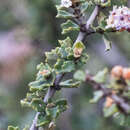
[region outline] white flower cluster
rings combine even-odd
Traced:
[[[72,6],[72,1],[70,0],[61,0],[61,6],[68,8]]]
[[[130,31],[130,9],[126,7],[122,6],[124,7],[120,7],[114,6],[113,9],[113,11],[111,11],[108,19],[107,20],[107,24],[106,28],[114,28],[119,31],[121,31],[125,30]]]

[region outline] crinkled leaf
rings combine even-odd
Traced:
[[[73,47],[74,48],[79,48],[77,49],[81,48],[84,49],[85,47],[83,43],[81,42],[76,42]]]
[[[46,114],[50,117],[51,117],[52,120],[57,118],[59,114],[58,112],[58,108],[57,107],[53,107],[51,108],[46,108]]]
[[[20,130],[18,127],[10,126],[8,126],[8,130]]]
[[[39,81],[34,81],[29,84],[30,88],[30,92],[31,91],[43,90],[45,88],[52,86],[54,82],[55,78],[56,77],[51,75],[48,79]]]
[[[57,59],[57,61],[55,65],[54,64],[54,68],[56,72],[57,73],[61,73],[62,71],[62,66],[64,62],[65,61],[61,59]]]
[[[39,114],[38,116],[37,125],[35,126],[40,127],[42,126],[43,127],[49,124],[50,122],[50,120],[48,116],[47,116],[43,113],[44,114]]]
[[[58,58],[57,51],[59,48],[58,46],[56,49],[52,49],[51,52],[45,52],[46,58],[46,60],[47,62],[51,60],[56,60]]]
[[[62,30],[62,34],[65,34],[71,31],[79,31],[80,29],[80,28],[77,24],[70,20],[66,20],[68,21],[62,24],[61,25],[63,32]]]
[[[45,88],[49,87],[53,85],[53,81],[48,81],[50,80],[46,81],[34,81],[29,84],[30,88],[30,92],[31,91],[43,90]]]
[[[78,69],[82,67],[83,67],[84,63],[85,65],[88,59],[88,55],[84,52],[83,54],[82,52],[82,56],[76,61],[76,69]]]
[[[67,72],[71,72],[75,70],[75,65],[73,61],[66,61],[59,59],[58,59],[54,67],[56,72],[59,73]]]
[[[44,111],[44,110],[46,106],[46,105],[43,101],[42,99],[38,98],[33,98],[32,102],[31,100],[31,105],[34,110],[40,112]]]
[[[71,79],[64,81],[60,82],[60,84],[59,85],[65,88],[71,88],[78,87],[79,86],[81,82],[79,81],[75,81],[72,79]]]
[[[63,40],[59,40],[58,42],[59,42],[61,46],[68,47],[72,47],[73,42],[72,41],[68,36],[67,38]]]
[[[62,72],[71,72],[75,70],[75,65],[73,61],[65,61],[63,65],[62,66]]]
[[[64,10],[58,10],[57,16],[55,17],[60,18],[67,18],[65,19],[76,17],[74,15]]]
[[[60,99],[55,102],[56,106],[62,106],[60,105],[66,106],[67,104],[67,100],[65,99]]]
[[[88,7],[89,3],[89,2],[86,1],[82,3],[81,6],[81,11],[83,15],[86,11],[87,12]]]

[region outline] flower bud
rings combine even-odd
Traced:
[[[123,78],[127,80],[130,80],[130,68],[124,68],[123,71]]]
[[[81,56],[83,49],[81,48],[74,48],[73,53],[74,51],[74,56],[75,58],[79,58]]]
[[[114,67],[113,68],[111,72],[111,76],[115,78],[119,78],[122,77],[123,71],[123,67],[118,65]]]

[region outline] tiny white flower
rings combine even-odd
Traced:
[[[108,19],[107,20],[107,24],[106,28],[114,28],[119,31],[125,30],[129,31],[130,29],[130,9],[126,7],[122,6],[124,7],[120,7],[114,6],[113,9],[113,11],[111,11]]]
[[[72,1],[70,0],[61,0],[61,6],[68,8],[72,6]]]

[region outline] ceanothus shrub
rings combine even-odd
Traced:
[[[65,111],[68,107],[67,101],[65,99],[61,99],[53,100],[54,93],[64,88],[73,88],[77,87],[84,82],[90,83],[93,88],[93,93],[94,97],[90,101],[90,103],[97,103],[101,98],[105,99],[104,104],[102,108],[105,117],[111,116],[115,121],[121,125],[130,125],[130,68],[124,67],[118,65],[112,68],[110,73],[107,68],[99,72],[94,76],[91,75],[82,70],[87,61],[88,57],[86,50],[86,46],[84,41],[86,40],[88,35],[92,35],[95,33],[99,33],[103,38],[106,47],[105,51],[109,51],[111,48],[111,42],[109,39],[109,33],[114,33],[124,31],[130,31],[130,9],[126,6],[127,2],[126,0],[57,0],[58,5],[56,5],[57,11],[57,18],[62,18],[67,20],[61,24],[62,34],[69,35],[65,40],[58,40],[59,46],[49,52],[44,53],[46,58],[44,62],[40,63],[37,67],[38,73],[37,73],[35,81],[29,83],[29,91],[25,99],[21,100],[21,105],[29,107],[36,111],[36,115],[32,122],[32,125],[27,129],[32,130],[37,130],[41,127],[49,130],[53,130],[56,125],[56,120],[60,115],[61,113]],[[78,32],[78,35],[74,42],[70,37],[69,37],[70,32]],[[18,130],[18,127],[9,126],[7,130]],[[64,78],[67,73],[71,74],[73,78]],[[94,8],[92,12],[90,12],[89,8]],[[88,14],[90,15],[88,19]]]

